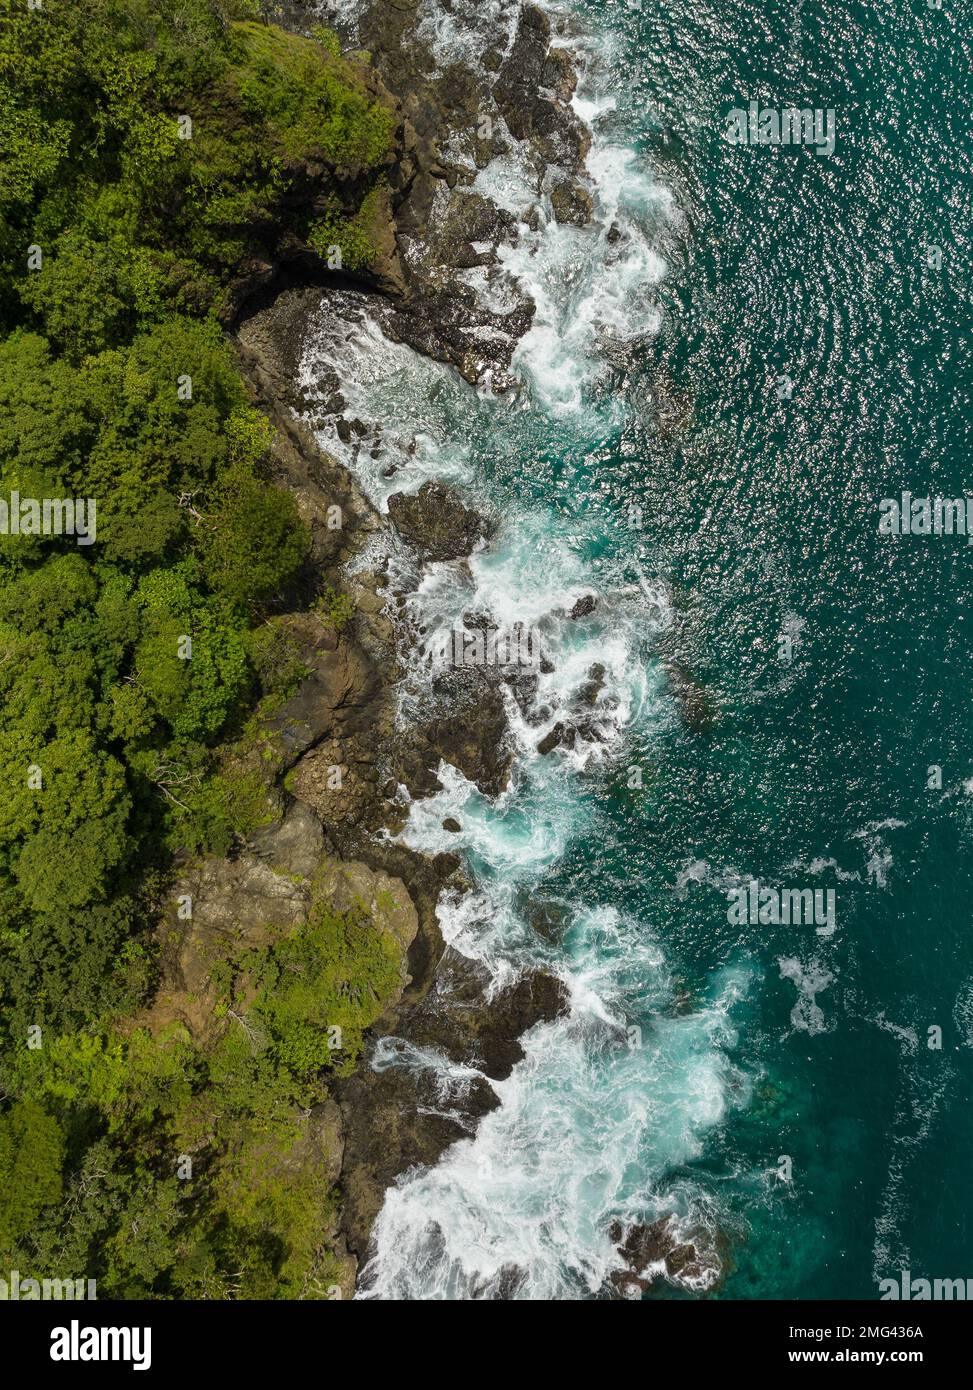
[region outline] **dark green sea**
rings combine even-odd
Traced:
[[[749,1225],[722,1297],[874,1298],[876,1278],[905,1269],[927,1277],[967,1277],[972,1266],[968,1173],[973,1169],[973,912],[970,802],[973,555],[965,536],[879,536],[878,502],[910,490],[917,496],[962,497],[971,490],[971,255],[973,74],[969,7],[944,1],[943,9],[882,4],[599,7],[598,18],[623,32],[634,70],[619,99],[627,127],[672,184],[687,221],[671,286],[674,306],[644,372],[673,378],[689,392],[695,416],[688,435],[669,448],[643,419],[632,424],[625,492],[646,494],[650,529],[688,603],[686,657],[696,677],[720,693],[721,718],[712,735],[664,744],[653,802],[639,827],[618,818],[623,879],[645,875],[637,892],[661,893],[686,854],[778,884],[801,878],[791,865],[834,860],[818,877],[837,892],[837,931],[819,950],[804,928],[730,931],[709,887],[692,888],[669,915],[664,937],[695,985],[736,950],[749,953],[761,977],[739,1033],[747,1063],[762,1070],[750,1107],[719,1134],[700,1161],[718,1185],[782,1152],[793,1156],[794,1181],[785,1193],[735,1192],[729,1203]],[[763,106],[835,109],[835,153],[721,144],[719,116],[752,98]],[[832,980],[818,996],[820,1032],[788,1028],[796,988],[773,967],[780,956],[815,959]],[[782,666],[777,642],[791,612],[802,620],[790,669]],[[928,1047],[931,1026],[942,1028],[942,1051]]]
[[[557,665],[525,715],[512,789],[496,802],[447,771],[442,794],[413,808],[408,836],[423,849],[462,848],[480,892],[441,911],[446,938],[505,978],[528,962],[557,970],[571,989],[571,1019],[537,1028],[479,1133],[390,1193],[376,1230],[373,1297],[487,1296],[515,1268],[521,1297],[595,1297],[616,1264],[609,1230],[672,1216],[683,1234],[704,1232],[722,1261],[718,1280],[656,1285],[649,1297],[877,1299],[883,1277],[973,1278],[970,1173],[973,1169],[973,549],[965,535],[879,534],[881,499],[966,497],[973,486],[970,348],[973,295],[973,69],[970,3],[698,4],[588,0],[571,8],[586,73],[578,96],[592,129],[593,228],[542,227],[508,264],[539,300],[539,316],[515,363],[523,389],[511,405],[397,350],[371,348],[362,398],[393,400],[420,434],[423,475],[447,476],[500,518],[499,534],[466,576],[432,575],[423,588],[424,615],[445,625],[472,605],[538,627]],[[749,104],[834,111],[834,148],[728,143],[727,113]],[[835,893],[834,927],[727,919],[731,893],[747,884]],[[593,664],[602,666],[597,738],[545,759],[536,738],[572,708]],[[520,207],[516,171],[487,171],[483,186]],[[590,621],[571,624],[563,610],[587,591],[599,596]],[[442,834],[444,814],[462,822],[461,835]],[[514,5],[493,6],[501,31]]]

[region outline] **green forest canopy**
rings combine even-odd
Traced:
[[[84,0],[0,0],[0,497],[95,499],[97,542],[81,547],[71,535],[0,534],[0,1161],[7,1178],[0,1202],[0,1263],[39,1275],[97,1276],[102,1294],[120,1296],[297,1296],[328,1286],[330,1256],[319,1240],[334,1199],[302,1148],[299,1112],[326,1094],[322,1074],[332,1062],[320,1019],[309,1013],[309,985],[337,977],[335,1011],[357,969],[374,979],[374,1001],[396,974],[359,923],[319,910],[305,940],[246,962],[257,1026],[228,1030],[206,1054],[183,1033],[156,1040],[125,1022],[151,995],[154,977],[153,925],[171,851],[207,848],[210,825],[232,822],[235,795],[218,772],[218,750],[259,696],[273,692],[272,663],[261,662],[268,618],[298,586],[308,540],[291,496],[266,480],[271,427],[251,403],[219,324],[234,280],[286,220],[312,245],[322,229],[285,194],[309,170],[333,196],[325,229],[363,255],[356,207],[347,207],[347,180],[369,198],[392,148],[393,119],[327,31],[308,41],[263,24],[250,0]],[[301,983],[271,1002],[265,986],[284,951],[298,951]],[[345,1023],[357,1038],[376,1012],[351,1009]],[[176,1155],[198,1155],[191,1183],[176,1178]],[[232,1003],[237,962],[227,962],[226,999]],[[40,1029],[42,1047],[28,1048],[29,1029]]]

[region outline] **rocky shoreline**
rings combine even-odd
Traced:
[[[400,990],[371,1035],[356,1071],[332,1085],[332,1097],[307,1118],[307,1140],[343,1195],[340,1225],[321,1234],[340,1258],[342,1296],[352,1294],[387,1187],[416,1164],[432,1164],[499,1102],[490,1083],[504,1079],[524,1054],[518,1041],[531,1026],[566,1010],[564,986],[542,971],[518,980],[486,1003],[487,972],[443,944],[435,908],[444,889],[460,895],[471,890],[458,856],[418,854],[393,839],[405,822],[402,788],[414,799],[436,791],[441,761],[452,763],[487,794],[498,794],[510,774],[506,714],[497,674],[478,670],[451,673],[428,720],[403,731],[396,719],[396,688],[403,675],[396,653],[403,639],[403,593],[389,594],[390,558],[405,549],[416,584],[426,562],[467,558],[491,526],[442,483],[390,498],[388,517],[378,513],[347,468],[320,448],[303,416],[347,430],[340,380],[321,380],[311,401],[296,387],[300,346],[322,298],[362,299],[389,338],[454,367],[468,382],[511,388],[510,357],[535,310],[524,296],[501,314],[456,274],[468,268],[498,269],[497,245],[517,234],[512,217],[467,187],[510,137],[529,149],[542,191],[549,166],[560,170],[556,206],[572,221],[586,218],[591,203],[580,182],[587,135],[568,105],[575,81],[568,53],[554,44],[547,16],[527,5],[505,53],[499,47],[481,70],[453,62],[441,70],[416,34],[418,3],[383,0],[365,7],[356,34],[342,37],[369,50],[371,93],[397,113],[398,127],[372,265],[359,275],[323,273],[320,261],[287,232],[267,260],[249,267],[231,293],[225,324],[255,400],[277,428],[271,477],[292,492],[311,535],[307,580],[309,594],[336,583],[354,604],[354,619],[340,632],[311,607],[283,616],[308,670],[295,692],[262,723],[256,741],[229,754],[236,771],[260,776],[268,806],[263,825],[225,857],[184,864],[173,896],[194,901],[190,924],[168,914],[161,989],[142,1023],[154,1029],[179,1021],[204,1046],[218,1028],[211,968],[229,947],[256,947],[308,920],[312,881],[338,911],[354,903],[367,906],[379,931],[393,934],[406,952]],[[377,1049],[434,1051],[467,1074],[470,1081],[446,1098],[430,1069],[375,1064]],[[328,17],[325,7],[287,4],[268,17],[299,34]],[[365,447],[375,422],[352,422]]]
[[[342,1114],[344,1232],[350,1252],[364,1260],[370,1231],[388,1185],[417,1162],[430,1164],[497,1102],[488,1081],[504,1078],[523,1054],[517,1040],[538,1020],[550,1018],[566,1006],[562,986],[544,974],[520,982],[485,1005],[486,973],[469,960],[444,949],[435,911],[442,890],[469,891],[457,855],[425,856],[389,839],[405,822],[399,787],[418,797],[437,790],[440,760],[451,762],[489,793],[501,789],[510,764],[504,748],[505,716],[496,686],[482,671],[464,672],[478,688],[454,691],[451,709],[428,725],[399,729],[395,719],[395,687],[402,674],[397,664],[394,622],[386,611],[381,572],[357,570],[352,562],[367,544],[391,537],[391,523],[373,509],[345,469],[319,449],[304,424],[285,416],[276,419],[287,443],[278,452],[279,480],[293,491],[312,529],[314,562],[333,574],[341,570],[343,588],[354,600],[356,615],[347,634],[320,633],[314,669],[293,696],[271,718],[264,733],[274,752],[278,785],[286,778],[289,807],[270,840],[290,824],[301,854],[314,853],[311,842],[321,843],[368,886],[370,875],[382,876],[412,907],[416,923],[408,945],[408,975],[400,998],[381,1021],[355,1074],[335,1087]],[[438,1113],[432,1078],[393,1067],[377,1072],[370,1066],[377,1041],[392,1033],[403,1046],[435,1048],[452,1061],[481,1073],[467,1095],[451,1100],[449,1117]],[[445,489],[435,491],[432,509],[402,502],[403,531],[419,553],[440,553],[443,508],[468,510]],[[252,332],[241,335],[240,362],[266,410],[274,417],[284,390]],[[350,519],[338,546],[315,524],[338,498]],[[338,765],[345,771],[340,789],[329,789],[327,771]],[[472,549],[481,528],[470,525],[450,533],[452,540],[465,533]],[[253,325],[278,327],[271,309]],[[252,848],[260,852],[269,835],[262,830]]]
[[[368,1258],[370,1233],[388,1188],[415,1165],[431,1165],[499,1103],[491,1083],[504,1079],[524,1055],[519,1040],[533,1025],[567,1012],[562,982],[538,970],[486,999],[487,971],[444,945],[435,910],[444,891],[459,896],[472,890],[458,855],[421,855],[397,841],[409,801],[439,790],[438,769],[446,761],[490,796],[506,786],[512,760],[501,675],[482,668],[450,672],[435,688],[436,705],[403,730],[396,716],[402,644],[419,640],[404,614],[407,594],[430,561],[462,561],[490,535],[491,523],[440,482],[390,497],[387,516],[378,513],[349,469],[318,446],[314,433],[330,430],[360,451],[376,447],[381,422],[348,419],[339,371],[325,371],[309,391],[297,383],[302,346],[322,300],[340,313],[366,310],[388,338],[456,369],[467,382],[500,393],[515,387],[510,358],[536,309],[503,272],[497,248],[517,238],[518,220],[470,188],[477,172],[515,143],[559,220],[584,224],[593,210],[583,171],[591,137],[570,106],[577,79],[569,49],[559,42],[546,13],[528,3],[510,35],[495,35],[476,68],[455,57],[441,64],[417,29],[419,0],[373,0],[342,39],[369,52],[371,92],[398,115],[396,142],[372,265],[358,276],[323,274],[320,261],[289,236],[236,286],[226,324],[254,398],[278,429],[272,478],[292,492],[312,536],[307,579],[310,594],[336,583],[355,605],[353,621],[339,632],[311,608],[286,616],[309,672],[291,697],[272,713],[241,763],[267,784],[268,821],[228,858],[190,866],[178,891],[192,893],[196,905],[191,928],[170,921],[173,945],[154,1012],[206,1037],[208,962],[225,936],[258,945],[269,929],[295,928],[308,918],[310,878],[324,876],[335,907],[352,901],[369,906],[378,930],[393,933],[406,952],[400,990],[372,1031],[356,1071],[332,1085],[332,1096],[309,1121],[310,1135],[342,1195],[340,1226],[324,1234],[342,1259],[342,1296],[350,1296]],[[634,1278],[615,1280],[607,1295],[626,1297],[652,1283],[647,1264],[671,1280],[685,1267],[698,1279],[707,1259],[658,1224],[611,1234]],[[297,33],[331,19],[327,6],[288,3],[270,17]],[[558,723],[539,752],[573,743],[575,727]],[[452,1080],[410,1059],[447,1058]],[[569,616],[582,619],[594,606],[594,596],[580,600]],[[589,672],[592,705],[604,673]]]

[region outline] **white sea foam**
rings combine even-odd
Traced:
[[[489,798],[448,763],[438,769],[442,791],[411,804],[402,840],[424,852],[460,851],[476,876],[474,892],[444,894],[437,909],[446,945],[484,965],[494,994],[526,970],[542,966],[561,976],[571,1004],[567,1017],[537,1025],[522,1041],[526,1058],[494,1088],[501,1104],[432,1168],[408,1173],[388,1193],[376,1225],[361,1297],[425,1299],[492,1296],[508,1285],[518,1298],[581,1297],[597,1292],[621,1262],[609,1234],[613,1222],[635,1223],[669,1212],[688,1223],[712,1227],[711,1199],[698,1184],[670,1171],[700,1155],[710,1133],[749,1092],[731,1056],[736,1040],[729,1013],[749,984],[746,972],[726,972],[688,1012],[680,1012],[659,938],[648,922],[581,898],[553,903],[560,929],[536,931],[529,908],[572,844],[598,833],[582,773],[614,757],[633,730],[649,738],[667,716],[663,682],[650,655],[651,641],[671,618],[664,586],[593,558],[605,550],[599,522],[570,505],[570,469],[548,489],[522,486],[521,475],[539,479],[535,452],[581,457],[621,424],[619,394],[602,390],[639,342],[658,329],[657,289],[667,267],[656,249],[673,201],[641,157],[610,134],[615,98],[594,77],[594,45],[577,40],[578,59],[587,66],[573,105],[593,133],[584,179],[595,213],[589,227],[559,225],[552,213],[550,175],[541,183],[515,150],[477,173],[473,189],[494,199],[520,221],[516,240],[497,248],[501,269],[466,272],[464,279],[494,311],[511,307],[513,285],[537,305],[532,326],[516,348],[512,366],[521,388],[503,399],[469,387],[455,372],[387,340],[358,297],[332,295],[320,313],[300,370],[306,393],[331,371],[339,378],[346,420],[367,425],[343,440],[327,425],[320,440],[353,469],[377,506],[435,476],[459,486],[474,505],[501,518],[489,542],[467,561],[426,565],[404,611],[413,635],[455,627],[473,610],[502,628],[518,623],[539,630],[545,661],[534,682],[505,692],[514,759],[509,787]],[[440,65],[457,56],[476,61],[489,29],[491,45],[508,47],[520,7],[512,0],[444,6],[425,0],[422,24]],[[373,1066],[418,1069],[434,1077],[440,1113],[451,1115],[478,1073],[399,1039],[383,1039],[374,1051]],[[413,714],[431,690],[422,639],[404,643],[403,707]],[[573,728],[573,744],[541,756],[536,744],[560,722]],[[573,605],[592,595],[594,611],[571,618]]]
[[[522,1041],[527,1056],[506,1081],[493,1083],[502,1104],[482,1121],[474,1137],[455,1144],[435,1168],[410,1173],[389,1193],[375,1227],[374,1256],[366,1269],[361,1297],[382,1299],[487,1297],[500,1291],[507,1276],[514,1297],[532,1299],[579,1298],[598,1292],[612,1271],[623,1267],[609,1234],[612,1223],[644,1220],[674,1207],[690,1216],[699,1194],[658,1190],[659,1173],[700,1156],[707,1133],[725,1119],[729,1107],[746,1102],[746,1085],[723,1050],[734,1041],[727,1014],[746,981],[728,975],[707,1007],[682,1017],[657,1015],[651,1031],[634,1047],[603,1017],[611,1004],[596,993],[597,1006],[579,990],[569,1019],[536,1026]],[[663,1004],[664,970],[644,974],[643,989]]]
[[[798,998],[791,1012],[790,1018],[793,1029],[814,1035],[826,1031],[827,1027],[824,1013],[816,997],[833,982],[834,976],[815,959],[803,964],[797,957],[785,957],[778,960],[780,976],[793,982],[798,992]]]
[[[319,435],[321,445],[353,471],[371,500],[383,510],[392,492],[415,492],[426,481],[435,478],[462,486],[474,479],[470,451],[463,428],[476,409],[476,401],[455,371],[387,338],[357,295],[337,294],[322,302],[308,336],[298,374],[298,385],[312,398],[323,373],[330,368],[338,378],[345,403],[340,419],[365,422],[369,431],[363,436],[354,432],[345,440],[331,421]]]

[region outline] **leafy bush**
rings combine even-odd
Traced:
[[[360,270],[367,267],[375,260],[376,248],[374,224],[378,211],[379,190],[374,190],[365,197],[359,210],[353,217],[346,216],[337,208],[332,208],[327,215],[312,227],[308,237],[308,244],[334,269]],[[340,264],[334,253],[336,249],[340,254]]]
[[[278,944],[259,964],[256,982],[259,988],[251,1012],[257,1026],[265,1029],[269,1055],[300,1082],[309,1083],[322,1068],[333,1066],[341,1075],[351,1070],[360,1052],[365,1030],[379,1018],[400,977],[401,949],[390,934],[377,931],[371,918],[363,911],[338,914],[319,901],[315,906],[306,927]],[[329,1042],[329,1030],[339,1029],[340,1042]]]
[[[339,592],[332,585],[326,584],[313,606],[336,631],[341,632],[353,618],[355,611],[353,602],[349,596]]]

